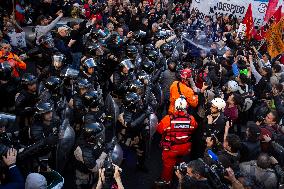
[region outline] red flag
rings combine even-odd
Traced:
[[[254,23],[252,15],[252,7],[250,3],[244,18],[243,20],[243,24],[247,25],[246,26],[246,32],[245,32],[247,39],[251,39],[254,33]]]
[[[275,11],[275,10],[277,7],[278,1],[280,0],[269,0],[268,6],[266,11],[266,15],[265,16],[264,21],[267,22],[271,16],[272,16]]]
[[[267,23],[258,30],[256,35],[253,37],[257,40],[261,40],[265,38],[266,37],[266,33],[272,23],[277,23],[279,22],[281,18],[281,14],[282,6],[279,6],[279,7],[270,18],[269,18]]]

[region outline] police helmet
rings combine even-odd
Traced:
[[[159,57],[159,53],[155,50],[152,50],[148,52],[147,56],[150,61],[156,62],[157,61]]]
[[[89,58],[85,60],[84,60],[82,64],[82,66],[84,70],[85,71],[86,71],[90,68],[94,68],[97,67],[97,64],[93,58]]]
[[[39,115],[47,113],[52,111],[53,109],[52,104],[47,102],[38,102],[35,107],[36,107],[36,114]]]
[[[146,44],[144,47],[144,53],[147,54],[151,51],[155,50],[155,48],[153,44],[149,43],[150,44]]]
[[[33,75],[30,73],[26,73],[22,76],[21,81],[22,85],[26,86],[28,85],[32,85],[36,83],[37,82],[37,78]]]
[[[10,63],[6,61],[0,64],[0,80],[10,80],[8,79],[12,76],[12,72],[13,70],[10,64],[8,64]]]
[[[152,74],[153,73],[155,69],[155,65],[152,61],[148,60],[147,60],[143,62],[142,65],[142,70],[143,70],[148,74]]]
[[[138,48],[137,50],[136,46],[132,45],[128,45],[126,48],[126,55],[130,58],[136,58],[136,56],[138,53]]]
[[[85,93],[84,97],[84,101],[86,105],[92,108],[93,107],[98,107],[101,103],[101,96],[99,92],[95,90],[89,90],[89,91]]]
[[[58,54],[54,54],[52,57],[52,65],[57,68],[63,67],[61,66],[64,65],[66,58],[66,56],[65,55],[61,53],[56,53]]]
[[[134,80],[129,84],[128,89],[129,92],[134,92],[138,94],[142,94],[143,92],[144,86],[143,84],[140,80],[136,79],[138,80]]]
[[[45,85],[45,88],[49,89],[49,90],[54,92],[55,91],[59,88],[62,82],[61,79],[55,76],[50,76],[45,82],[44,87]]]
[[[87,79],[83,79],[81,78],[77,80],[77,90],[79,90],[85,88],[87,89],[88,88],[92,85],[91,84]]]
[[[141,98],[137,93],[133,92],[128,92],[125,97],[123,102],[123,106],[124,104],[125,108],[132,109],[136,109],[138,106],[138,104],[141,100]]]
[[[100,148],[102,147],[104,142],[105,142],[105,129],[103,125],[101,123],[97,122],[92,122],[94,123],[89,123],[85,124],[82,130],[82,133],[85,140],[89,143],[96,145]]]

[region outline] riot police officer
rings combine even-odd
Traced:
[[[31,124],[32,122],[32,118],[35,111],[34,107],[38,100],[37,89],[37,79],[34,75],[27,73],[25,74],[24,74],[21,80],[21,85],[22,83],[23,88],[20,92],[16,94],[15,101],[15,112],[17,116],[18,123],[20,127],[20,136],[22,143],[27,144],[28,142],[28,128]]]
[[[53,108],[51,103],[45,102],[40,102],[36,104],[36,110],[34,118],[35,120],[33,124],[30,128],[30,142],[33,143],[37,143],[43,140],[47,141],[46,142],[44,146],[43,144],[40,148],[40,152],[38,152],[39,164],[40,168],[44,170],[46,169],[48,165],[53,166],[49,162],[49,158],[51,158],[51,153],[50,153],[54,148],[56,145],[58,141],[58,132],[60,124],[59,120],[54,113]]]
[[[52,37],[45,35],[46,36],[42,36],[39,40],[40,45],[29,51],[27,54],[31,59],[32,60],[36,61],[35,63],[37,68],[37,72],[40,73],[41,73],[42,69],[51,64],[52,60],[52,55],[58,52],[58,51],[55,47]]]
[[[105,128],[101,123],[97,122],[91,122],[85,124],[75,146],[74,157],[75,155],[76,178],[76,184],[77,188],[82,189],[87,188],[91,188],[94,183],[94,176],[103,165],[103,163],[108,154],[104,152],[105,143],[104,139],[105,135]]]
[[[83,123],[83,116],[84,116],[86,112],[84,104],[84,100],[83,98],[84,96],[91,87],[92,87],[90,82],[86,79],[82,79],[80,77],[77,81],[76,89],[76,93],[73,96],[69,103],[69,105],[73,110],[73,115],[71,120],[71,125],[73,125],[74,129],[77,134],[79,134],[80,131]]]
[[[44,90],[41,92],[40,97],[41,101],[47,102],[51,103],[54,108],[54,111],[58,114],[56,115],[61,116],[61,112],[64,108],[64,103],[66,100],[64,96],[63,97],[62,84],[62,80],[59,78],[55,76],[50,76],[49,79],[48,77],[44,83]]]
[[[119,69],[114,72],[113,75],[113,94],[115,98],[123,99],[122,98],[122,97],[127,91],[127,87],[129,82],[133,80],[134,76],[133,72],[135,67],[129,59],[126,59],[122,61],[121,62],[119,65]]]
[[[93,58],[88,58],[84,60],[83,59],[82,65],[82,69],[80,73],[80,75],[81,77],[86,79],[90,82],[91,82],[94,88],[100,87],[99,86],[98,82],[99,80],[97,72],[97,64]]]
[[[48,77],[49,76],[53,76],[60,77],[60,74],[62,70],[65,66],[66,62],[66,58],[64,54],[60,53],[56,53],[52,55],[52,64],[49,65],[44,68],[41,73],[39,77],[40,80],[44,80],[43,79]]]
[[[137,157],[137,168],[142,171],[147,172],[147,169],[145,165],[145,159],[146,141],[145,143],[147,133],[146,128],[144,122],[147,117],[151,114],[151,110],[147,109],[146,112],[143,108],[141,98],[138,94],[133,92],[126,93],[123,103],[123,108],[122,112],[118,117],[119,129],[119,133],[118,138],[123,147],[125,151],[131,150],[135,150]]]

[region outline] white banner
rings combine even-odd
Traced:
[[[236,18],[242,18],[244,17],[248,7],[251,2],[252,6],[252,9],[254,21],[255,26],[261,26],[265,15],[268,3],[268,0],[192,0],[191,9],[198,9],[201,13],[201,17],[202,19],[205,15],[209,15],[211,16],[215,15],[215,13],[219,14],[223,13],[224,15],[228,15],[232,14],[236,16],[238,17]],[[284,0],[279,0],[282,1]]]

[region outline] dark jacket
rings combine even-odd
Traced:
[[[0,189],[23,189],[25,188],[24,183],[24,179],[16,165],[15,166],[11,166],[9,169],[9,177],[11,182],[7,183],[9,184],[4,185],[0,185]]]

